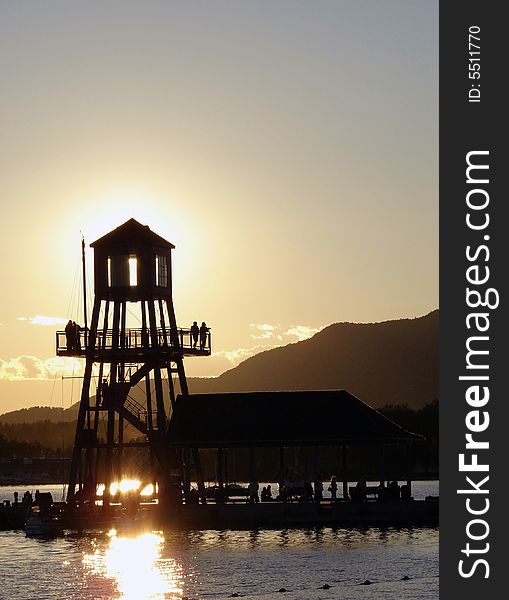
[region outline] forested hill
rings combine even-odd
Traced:
[[[376,408],[387,405],[404,405],[418,409],[438,398],[438,309],[420,318],[395,320],[369,324],[339,323],[328,326],[310,339],[257,354],[215,379],[190,379],[191,392],[223,392],[281,390],[346,389],[370,405]]]
[[[77,403],[66,409],[54,407],[50,407],[38,406],[29,408],[25,408],[13,411],[0,415],[0,422],[7,424],[24,423],[33,423],[41,421],[60,422],[68,422],[76,420],[78,405]]]

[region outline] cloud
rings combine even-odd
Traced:
[[[260,331],[268,332],[272,332],[273,331],[279,327],[279,325],[263,324],[256,324],[252,323],[251,322],[250,327]]]
[[[219,358],[226,359],[231,366],[237,366],[241,362],[254,355],[267,350],[277,347],[276,345],[258,345],[250,348],[240,348],[235,350],[214,352],[212,354],[212,358]]]
[[[307,339],[322,329],[324,327],[314,327],[303,325],[292,325],[285,331],[283,331],[281,325],[261,324],[250,323],[250,328],[255,331],[251,334],[251,338],[258,340],[276,340],[283,343],[285,337],[296,337],[300,341]]]
[[[263,343],[247,348],[242,348],[226,351],[213,352],[211,357],[214,361],[217,370],[221,365],[223,369],[234,367],[243,361],[261,352],[275,348],[280,347],[286,343],[291,342],[296,340],[288,338],[297,338],[297,342],[310,338],[324,327],[314,327],[303,325],[293,325],[284,331],[280,325],[262,324],[257,324],[251,323],[250,328],[253,332],[250,337],[256,340],[270,341],[273,343]]]
[[[298,338],[298,341],[302,341],[311,337],[323,329],[323,327],[313,327],[302,325],[292,325],[288,330],[283,333],[284,336],[294,336]]]
[[[277,339],[282,342],[282,338],[278,331],[280,329],[280,325],[262,324],[257,324],[251,323],[250,327],[254,332],[249,336],[253,339],[258,340],[262,340]]]
[[[67,357],[54,357],[45,359],[41,359],[34,356],[23,355],[7,360],[0,359],[0,380],[14,381],[33,380],[50,380],[59,378],[65,376],[80,375],[83,369],[84,362],[82,359]]]
[[[18,321],[24,321],[28,322],[32,325],[47,326],[52,326],[65,325],[67,322],[67,320],[59,317],[55,317],[40,315],[35,316],[31,317],[22,316],[17,318]]]

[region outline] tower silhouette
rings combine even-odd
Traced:
[[[171,454],[166,448],[165,436],[179,386],[181,396],[189,395],[183,361],[185,355],[210,355],[210,332],[204,328],[198,347],[190,329],[177,328],[172,295],[171,253],[173,245],[134,219],[131,219],[91,244],[94,251],[94,302],[89,329],[69,325],[65,332],[57,332],[57,356],[84,356],[86,360],[69,480],[67,500],[73,502],[78,494],[86,499],[94,497],[100,476],[105,484],[105,505],[108,500],[109,484],[123,477],[123,456],[125,448],[146,448],[148,457],[145,483],[158,482],[160,494],[177,495],[180,502],[182,483],[185,491],[185,468],[180,457]],[[124,430],[127,423],[137,432],[136,439],[124,440]],[[128,318],[139,319],[138,327],[128,327]],[[96,377],[98,383],[94,390],[92,382]]]

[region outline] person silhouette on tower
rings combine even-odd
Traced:
[[[198,341],[200,333],[200,329],[197,324],[197,321],[194,321],[193,324],[190,329],[193,342],[193,348],[196,348]]]
[[[207,334],[210,328],[207,327],[205,322],[202,322],[201,326],[199,330],[200,340],[200,350],[204,350],[204,349],[206,345],[207,338]]]
[[[66,343],[67,352],[71,352],[74,348],[75,346],[75,342],[74,338],[75,338],[74,328],[72,320],[69,320],[65,327]]]

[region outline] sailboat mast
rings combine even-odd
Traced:
[[[83,289],[83,300],[84,322],[84,346],[86,352],[87,346],[87,304],[86,281],[86,273],[85,250],[85,241],[83,236],[82,238],[82,267]]]

